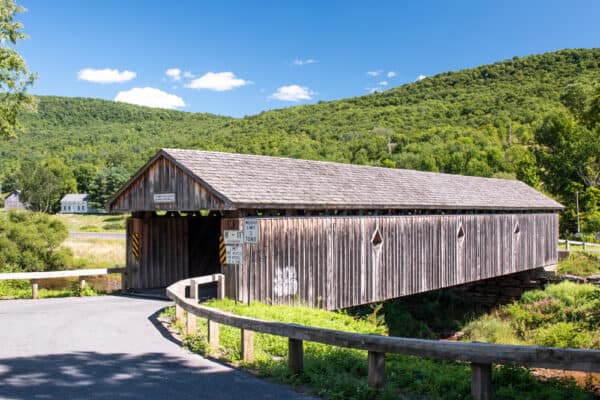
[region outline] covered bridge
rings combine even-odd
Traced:
[[[471,282],[557,263],[558,215],[561,205],[519,181],[474,177],[263,156],[162,148],[107,204],[111,212],[132,212],[127,224],[127,268],[131,269],[129,288],[162,287],[181,279],[221,272],[226,275],[226,295],[243,301],[254,300],[283,304],[300,303],[330,309],[343,308]],[[254,229],[256,242],[242,244],[242,259],[239,265],[221,265],[220,238],[225,230],[243,230],[245,226]]]

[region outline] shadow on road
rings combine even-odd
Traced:
[[[281,398],[284,393],[273,393],[255,379],[241,375],[237,372],[198,366],[186,366],[182,359],[161,353],[150,353],[137,356],[122,354],[102,354],[94,352],[80,352],[78,353],[7,359],[0,359],[0,399],[112,399],[116,398],[131,399],[185,399],[212,398],[217,399],[242,398]]]

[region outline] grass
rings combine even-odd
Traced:
[[[220,326],[220,348],[211,354],[207,342],[207,324],[205,319],[198,319],[198,334],[183,336],[185,347],[202,354],[214,356],[256,371],[259,375],[271,377],[278,381],[307,388],[312,392],[330,399],[470,399],[470,368],[466,363],[434,361],[416,357],[386,354],[386,382],[381,391],[376,391],[367,385],[367,352],[340,348],[305,341],[305,369],[300,375],[294,375],[287,369],[287,338],[258,333],[255,336],[255,361],[248,364],[240,361],[240,334],[238,329]],[[385,334],[387,329],[375,315],[357,318],[342,312],[332,312],[301,307],[269,306],[254,302],[250,306],[237,304],[230,300],[209,302],[209,306],[256,318],[308,325],[359,333]],[[573,380],[553,379],[541,381],[522,368],[495,368],[493,374],[495,399],[592,399],[593,395],[577,387]],[[166,309],[163,315],[174,319],[174,309]]]
[[[0,281],[0,299],[31,299],[31,295],[32,295],[30,282],[26,280],[17,280],[13,281]],[[38,293],[38,298],[78,297],[89,296],[94,296],[103,293],[95,290],[89,286],[82,290],[78,287],[78,282],[73,282],[70,288],[66,289],[53,289],[39,288]]]
[[[120,233],[124,231],[125,227],[125,222],[128,215],[94,214],[56,214],[56,217],[62,221],[67,227],[70,232],[111,232]]]
[[[600,274],[600,255],[595,255],[587,253],[573,253],[566,259],[560,262],[556,271],[560,274],[571,274],[585,277],[596,274]]]
[[[62,246],[70,248],[73,252],[76,264],[78,268],[103,268],[119,266],[125,266],[125,240],[113,239],[83,238],[75,238],[69,237],[63,242]]]

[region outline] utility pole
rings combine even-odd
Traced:
[[[581,237],[580,226],[579,204],[578,190],[576,193],[576,209],[577,215],[576,213],[577,221],[577,228],[576,237],[579,238]]]

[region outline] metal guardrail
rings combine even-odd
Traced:
[[[127,272],[126,268],[122,267],[123,268],[108,268],[90,269],[70,270],[56,271],[34,272],[2,273],[0,273],[0,280],[30,280],[32,288],[32,298],[35,299],[38,297],[38,288],[39,280],[46,279],[56,278],[79,277],[79,285],[81,289],[85,289],[86,283],[84,278],[88,276],[96,276],[117,273],[121,273],[121,284],[123,290],[125,283],[125,276]]]
[[[295,374],[303,371],[303,340],[342,347],[368,351],[368,384],[376,388],[383,386],[386,353],[411,355],[435,359],[467,362],[471,364],[471,385],[472,395],[475,400],[491,399],[492,389],[492,364],[498,364],[591,372],[600,372],[600,351],[564,348],[507,345],[415,339],[351,333],[288,323],[261,320],[237,315],[198,304],[197,297],[199,284],[217,282],[218,298],[223,298],[225,275],[217,274],[209,276],[187,279],[177,282],[167,288],[167,296],[175,302],[177,319],[182,320],[187,310],[186,327],[187,334],[197,331],[196,318],[206,318],[208,322],[208,340],[211,348],[216,349],[219,345],[219,323],[241,329],[241,353],[243,361],[252,362],[254,357],[254,331],[288,338],[288,366]],[[190,298],[185,297],[186,286],[190,286]]]

